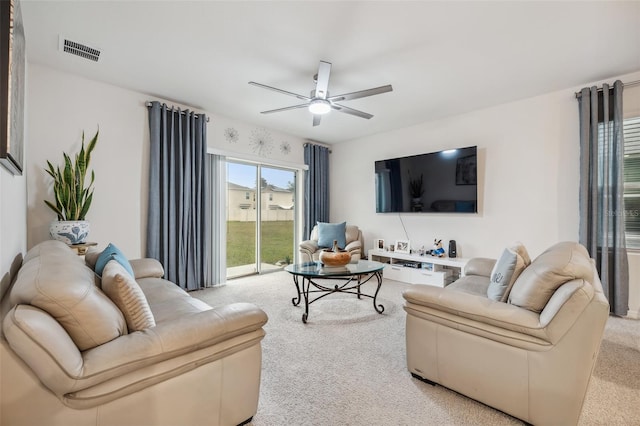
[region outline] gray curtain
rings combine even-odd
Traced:
[[[208,154],[207,180],[210,188],[209,207],[210,214],[207,215],[207,224],[209,232],[206,243],[207,245],[206,252],[215,254],[206,257],[207,267],[207,274],[206,279],[207,287],[220,284],[226,281],[226,260],[224,259],[226,250],[226,241],[218,236],[224,235],[224,223],[226,220],[226,205],[222,195],[225,194],[226,185],[224,157],[219,155]]]
[[[146,255],[159,260],[165,268],[165,277],[186,290],[194,290],[206,285],[207,256],[206,243],[208,233],[209,191],[206,170],[206,116],[168,107],[158,102],[152,102],[149,111],[150,143],[148,217]]]
[[[305,187],[305,199],[304,232],[305,238],[309,238],[311,231],[317,222],[329,222],[329,156],[330,152],[329,148],[322,146],[308,143],[304,145],[304,161],[308,168],[306,172]]]
[[[578,97],[580,120],[580,223],[579,235],[580,242],[588,248],[591,257],[595,259],[605,293],[609,301],[612,313],[621,316],[628,315],[629,269],[625,239],[623,156],[624,152],[622,100],[623,85],[621,81],[616,81],[611,89],[606,83],[600,92],[596,87],[582,89]]]

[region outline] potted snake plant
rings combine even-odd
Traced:
[[[91,154],[95,147],[98,139],[99,129],[85,148],[85,137],[83,131],[81,149],[75,156],[73,160],[69,155],[63,152],[63,165],[55,167],[48,161],[45,171],[53,180],[54,201],[44,200],[45,204],[57,214],[57,220],[52,222],[49,229],[51,237],[69,244],[85,244],[91,225],[86,220],[86,216],[91,206],[94,188],[95,174],[92,169],[90,176],[90,180],[86,180],[91,158]]]

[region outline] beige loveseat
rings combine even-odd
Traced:
[[[358,226],[352,225],[346,225],[346,230],[345,234],[346,246],[343,248],[350,253],[352,262],[356,262],[361,259],[364,245],[362,233]],[[319,240],[318,229],[317,225],[312,228],[309,240],[302,241],[299,246],[299,251],[301,256],[300,261],[303,262],[318,262],[321,250],[325,247],[321,247],[317,244]]]
[[[267,317],[258,307],[247,303],[237,303],[214,309],[189,295],[173,283],[163,279],[164,270],[156,260],[144,259],[131,261],[135,279],[147,300],[155,325],[139,332],[128,329],[129,318],[100,288],[92,270],[62,242],[46,241],[27,252],[13,286],[3,298],[3,335],[0,346],[2,385],[0,425],[236,425],[249,420],[257,411],[261,370],[261,342]]]
[[[465,277],[445,288],[415,285],[405,291],[407,361],[409,370],[415,377],[439,384],[533,424],[554,425],[572,425],[578,422],[587,388],[599,349],[609,310],[594,264],[583,246],[570,241],[554,245],[525,267],[513,284],[504,302],[488,299],[487,292],[495,259],[472,259],[465,268]]]

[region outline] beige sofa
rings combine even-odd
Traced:
[[[515,280],[505,302],[491,300],[486,296],[495,259],[473,259],[466,265],[464,277],[445,288],[415,285],[405,291],[407,362],[409,371],[416,377],[444,386],[532,424],[571,425],[578,422],[587,388],[599,349],[609,310],[594,264],[583,246],[572,242],[563,242],[552,246],[527,266]]]
[[[2,385],[0,425],[237,425],[249,420],[257,411],[261,370],[261,342],[267,317],[258,307],[247,303],[236,303],[214,309],[189,295],[173,283],[162,279],[164,270],[156,260],[144,259],[131,261],[136,280],[148,303],[155,325],[141,331],[129,331],[129,319],[101,289],[92,270],[64,244],[56,241],[46,241],[36,246],[26,254],[13,286],[3,298],[3,335],[0,346]]]
[[[364,246],[363,236],[361,231],[358,226],[352,225],[346,225],[346,230],[345,235],[346,243],[345,250],[351,253],[351,261],[356,262],[361,259]],[[301,262],[317,262],[321,251],[324,247],[319,247],[318,242],[318,227],[316,224],[311,232],[309,240],[302,241],[299,245],[300,259]]]

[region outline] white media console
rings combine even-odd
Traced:
[[[415,254],[409,254],[377,249],[369,249],[368,254],[369,260],[381,262],[387,264],[384,270],[384,276],[388,279],[405,282],[412,284],[423,284],[443,287],[456,280],[464,274],[464,267],[469,259],[459,258],[437,257],[428,255],[422,256]]]

